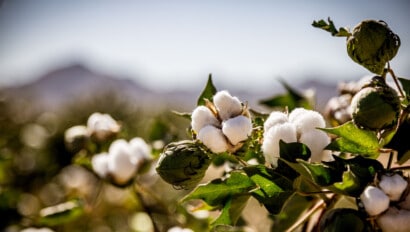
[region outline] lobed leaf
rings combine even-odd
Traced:
[[[224,205],[229,198],[236,195],[243,195],[250,194],[251,191],[257,188],[256,184],[247,176],[243,172],[237,171],[233,171],[227,178],[223,179],[216,179],[206,184],[199,185],[190,193],[180,201],[184,202],[195,199],[200,199],[207,203],[208,205],[213,206],[219,206]]]
[[[347,152],[355,154],[359,154],[365,156],[365,157],[376,158],[379,156],[379,149],[382,147],[379,143],[375,133],[371,131],[361,129],[355,126],[353,122],[350,121],[338,127],[330,128],[319,128],[328,133],[330,133],[339,136],[339,137],[328,145],[325,149],[336,151]]]

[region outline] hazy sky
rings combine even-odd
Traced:
[[[163,89],[182,88],[204,84],[208,74],[212,73],[217,84],[242,88],[269,88],[279,76],[291,82],[307,78],[323,78],[329,81],[358,78],[370,72],[355,63],[347,56],[344,38],[333,38],[330,34],[310,26],[313,20],[331,17],[337,26],[347,26],[352,28],[363,19],[380,19],[386,21],[394,32],[400,36],[402,45],[392,65],[398,75],[410,77],[410,1],[385,1],[377,0],[355,1],[298,1],[220,0],[195,1],[189,0],[155,1],[151,0],[143,1],[73,0],[68,1],[46,0],[4,0],[0,9],[0,86],[22,83],[32,80],[50,70],[71,62],[82,62],[96,70],[125,77],[132,78],[150,87],[158,87]]]

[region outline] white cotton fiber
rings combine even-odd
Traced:
[[[224,135],[228,138],[231,143],[231,144],[235,145],[242,141],[246,140],[250,135],[252,131],[252,124],[251,119],[248,118],[244,116],[241,115],[227,120],[223,122],[222,131]]]

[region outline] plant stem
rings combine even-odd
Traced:
[[[392,150],[389,155],[389,159],[387,165],[387,170],[390,170],[391,169],[391,165],[393,160],[393,156],[394,152]]]
[[[402,98],[406,97],[405,96],[403,91],[401,87],[398,82],[398,78],[396,76],[394,72],[390,67],[390,63],[388,61],[388,71],[392,77],[395,83]]]

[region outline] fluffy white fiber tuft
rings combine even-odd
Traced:
[[[241,115],[227,120],[223,122],[222,131],[224,135],[228,138],[231,143],[231,144],[235,145],[242,141],[246,140],[251,133],[252,131],[252,124],[251,119],[248,118],[244,116]]]
[[[213,152],[215,153],[219,153],[226,152],[228,149],[228,144],[224,135],[222,132],[222,130],[215,127],[211,125],[207,125],[200,130],[198,134],[198,139],[207,147]]]
[[[223,90],[225,91],[220,91],[216,93],[213,97],[213,102],[215,106],[219,113],[219,115],[222,120],[226,120],[233,117],[238,116],[242,111],[242,105],[238,98],[237,97],[233,97],[228,93],[230,92]]]

